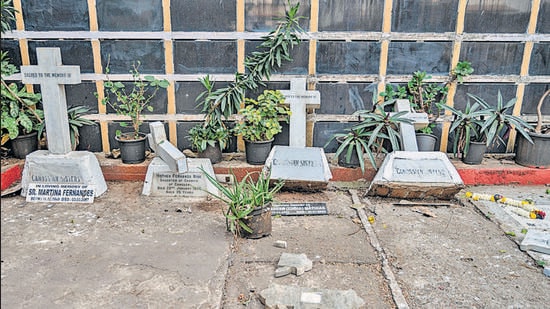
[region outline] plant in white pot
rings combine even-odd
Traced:
[[[145,147],[146,135],[138,130],[143,122],[143,110],[153,111],[153,107],[149,104],[161,88],[168,88],[169,82],[165,79],[160,80],[150,75],[142,76],[139,71],[141,62],[134,63],[130,72],[133,78],[132,87],[127,87],[122,81],[111,81],[109,78],[109,67],[106,68],[107,80],[104,84],[106,94],[102,99],[102,103],[111,107],[117,114],[129,117],[131,121],[130,125],[133,131],[126,133],[117,130],[115,139],[120,143],[121,156],[123,163],[133,164],[145,161]],[[120,122],[121,127],[125,127],[129,126],[128,122]]]

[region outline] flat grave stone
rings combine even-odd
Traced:
[[[273,202],[271,211],[273,216],[279,215],[282,216],[300,216],[323,215],[328,215],[327,207],[325,202]]]
[[[539,230],[529,229],[520,245],[521,250],[527,251],[528,250],[534,251],[546,254],[550,254],[550,231],[544,230]]]
[[[95,155],[86,151],[71,151],[71,147],[65,90],[64,84],[80,84],[80,68],[76,66],[62,66],[60,48],[36,48],[38,65],[21,66],[22,82],[26,84],[40,84],[43,104],[48,144],[48,150],[40,150],[27,155],[22,176],[22,185],[21,196],[27,196],[29,192],[33,193],[27,200],[33,202],[92,202],[93,198],[78,198],[70,195],[77,192],[88,195],[91,191],[94,196],[99,196],[108,189],[98,161]]]
[[[154,157],[148,168],[142,192],[143,195],[157,197],[181,197],[183,201],[194,202],[205,201],[208,195],[207,191],[218,195],[218,190],[208,181],[200,169],[201,167],[210,175],[215,177],[214,171],[211,163],[209,159],[195,159],[187,158],[188,171],[183,173],[173,172],[168,165],[160,157]]]
[[[443,199],[452,199],[464,186],[462,179],[444,152],[424,152],[396,151],[387,155],[378,172],[371,183],[367,195],[400,198],[418,198],[435,197]]]
[[[281,285],[274,283],[267,288],[261,291],[259,295],[260,301],[264,304],[266,309],[287,308],[338,308],[355,309],[362,308],[365,304],[364,300],[360,298],[354,290],[335,290],[303,287],[292,285]]]
[[[285,188],[290,189],[309,191],[310,190],[320,190],[325,189],[332,176],[324,150],[316,147],[302,147],[282,146],[278,145],[273,147],[266,161],[264,169],[271,169],[271,179],[276,180],[280,179],[285,180]]]

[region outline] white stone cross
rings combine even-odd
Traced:
[[[53,154],[66,154],[71,151],[71,147],[65,90],[64,84],[76,84],[80,83],[80,66],[62,66],[60,48],[36,48],[38,65],[26,66],[21,66],[22,82],[26,84],[40,84],[42,97],[49,152]]]
[[[290,123],[289,146],[294,147],[306,147],[306,108],[320,108],[320,95],[319,91],[308,91],[306,87],[306,78],[297,78],[295,79],[291,79],[290,86],[290,90],[279,90],[285,98],[285,104],[290,105],[290,109],[292,113],[290,117]]]
[[[400,99],[395,102],[396,111],[399,112],[405,111],[408,112],[404,116],[412,121],[412,124],[406,123],[401,122],[399,126],[401,138],[401,142],[402,150],[407,151],[418,151],[418,146],[417,146],[415,130],[420,129],[426,127],[429,123],[428,117],[426,113],[411,112],[410,105],[409,101],[404,99]]]

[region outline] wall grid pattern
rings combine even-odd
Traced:
[[[348,126],[347,122],[356,120],[351,115],[355,110],[372,108],[372,90],[382,91],[387,83],[404,84],[415,70],[423,70],[431,74],[433,82],[446,82],[457,62],[469,60],[476,71],[461,84],[451,83],[447,104],[460,108],[464,106],[467,92],[479,94],[490,102],[495,101],[497,90],[502,91],[506,100],[516,96],[519,101],[513,113],[533,122],[537,97],[550,87],[550,17],[550,0],[348,0],[302,0],[300,13],[307,17],[300,25],[307,31],[302,35],[303,43],[293,51],[294,61],[272,76],[269,87],[276,89],[288,89],[290,78],[308,76],[309,87],[321,91],[321,109],[308,111],[307,145],[322,147],[330,135]],[[189,128],[203,119],[196,109],[194,99],[202,90],[197,79],[209,73],[219,85],[233,80],[235,71],[244,72],[244,57],[274,25],[273,18],[284,14],[285,0],[123,0],[119,1],[93,0],[13,0],[17,12],[14,30],[5,34],[2,39],[2,50],[8,50],[12,59],[20,65],[36,64],[35,51],[37,47],[48,46],[60,47],[64,64],[81,66],[82,84],[68,87],[67,96],[76,104],[88,105],[97,112],[89,117],[99,122],[99,126],[84,133],[82,138],[89,150],[108,152],[115,147],[113,136],[123,118],[109,111],[93,93],[103,93],[104,67],[110,58],[112,80],[130,81],[132,76],[126,72],[134,60],[143,62],[142,72],[168,79],[172,85],[153,102],[154,112],[146,115],[146,121],[164,121],[167,127],[169,139],[181,149],[191,147],[186,137]],[[443,122],[439,149],[447,149],[449,122]],[[543,108],[546,123],[550,121],[550,103]],[[513,151],[515,137],[511,136],[505,151]],[[286,132],[276,142],[283,144],[289,139],[286,126]],[[235,144],[229,151],[237,151]]]

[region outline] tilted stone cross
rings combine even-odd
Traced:
[[[403,99],[399,99],[401,100],[396,100],[395,107],[397,112],[405,111],[408,113],[404,115],[404,117],[412,120],[412,124],[400,122],[399,129],[401,137],[401,142],[402,150],[407,151],[418,151],[418,146],[417,146],[415,130],[420,129],[426,127],[429,123],[427,114],[423,113],[411,112],[410,105],[410,101]]]
[[[290,123],[289,146],[296,147],[306,147],[306,108],[320,108],[320,95],[319,91],[308,91],[306,88],[306,78],[298,78],[296,79],[291,79],[290,90],[279,90],[285,98],[285,104],[290,105],[290,109],[292,113],[290,117]]]
[[[80,83],[80,66],[62,66],[60,48],[36,48],[38,65],[26,66],[21,66],[22,82],[26,84],[40,84],[40,88],[42,96],[49,152],[53,154],[66,154],[71,151],[71,147],[65,90],[64,84],[76,84]]]

